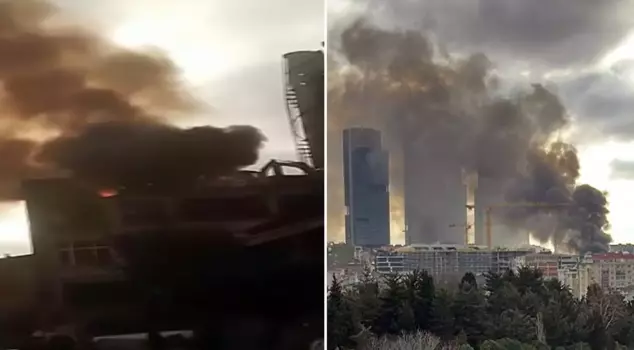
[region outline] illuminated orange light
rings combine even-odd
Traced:
[[[108,189],[104,189],[106,190],[100,190],[99,192],[99,196],[103,198],[113,197],[117,195],[118,194],[116,190]]]

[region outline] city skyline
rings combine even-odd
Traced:
[[[590,6],[573,13],[566,11],[566,6],[540,7],[532,3],[515,0],[506,2],[476,3],[465,7],[455,0],[443,5],[433,1],[399,4],[383,2],[374,7],[365,2],[338,0],[328,7],[330,72],[329,129],[334,134],[349,126],[369,126],[383,131],[394,161],[391,170],[391,179],[404,177],[401,155],[396,152],[403,138],[403,130],[416,131],[414,127],[396,126],[423,115],[421,105],[432,110],[437,107],[407,100],[402,90],[421,95],[424,89],[443,95],[429,86],[417,86],[415,79],[395,80],[382,93],[379,81],[395,73],[418,74],[409,67],[384,64],[396,50],[412,54],[417,50],[432,54],[434,64],[446,60],[445,73],[460,69],[460,62],[471,54],[480,57],[470,63],[473,67],[487,72],[484,81],[488,95],[462,96],[462,103],[473,103],[467,99],[500,97],[512,100],[523,94],[529,94],[534,84],[539,84],[555,96],[561,116],[562,122],[548,139],[563,141],[575,148],[579,167],[576,185],[587,184],[600,192],[606,192],[609,226],[607,231],[615,242],[629,242],[629,234],[634,228],[628,214],[631,200],[628,194],[633,191],[631,125],[627,118],[634,89],[631,61],[634,57],[633,20],[622,15],[632,11],[632,4],[613,1],[603,2],[592,10]],[[334,154],[329,154],[329,204],[329,240],[342,241],[344,209],[336,204],[342,202],[341,160]],[[402,229],[393,231],[393,242],[404,242],[404,206],[403,184],[392,181],[392,225]],[[470,142],[466,129],[456,126],[454,140]],[[393,41],[402,36],[408,44],[398,47],[379,42],[386,37]],[[511,152],[512,147],[492,147],[490,159],[503,156],[504,150]],[[353,40],[371,32],[375,35],[365,37],[367,46],[363,47]],[[449,117],[459,115],[463,109],[457,106],[451,111],[441,111]],[[381,47],[381,57],[370,57],[376,47]],[[525,28],[542,27],[541,33],[527,32]],[[392,101],[387,96],[399,96],[401,105]],[[456,16],[461,18],[458,31],[454,25]],[[428,14],[434,21],[420,17],[421,12]],[[493,13],[505,21],[499,22],[491,17]],[[521,231],[518,235],[524,240],[528,234]],[[539,18],[545,21],[539,25],[532,22]],[[486,157],[474,161],[487,163]],[[508,234],[496,228],[498,235]],[[424,125],[417,130],[423,134]],[[425,101],[423,96],[416,101]]]

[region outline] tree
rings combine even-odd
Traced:
[[[464,289],[469,288],[478,289],[478,287],[476,279],[474,274],[470,272],[467,272],[462,278],[459,287],[461,288],[459,289]]]
[[[453,308],[453,314],[455,318],[455,326],[457,330],[463,330],[467,335],[467,340],[471,346],[476,347],[485,340],[487,331],[490,327],[490,320],[486,311],[486,300],[484,294],[469,283],[464,283],[454,297]]]
[[[487,310],[490,315],[500,315],[503,311],[511,309],[517,309],[521,302],[522,297],[515,286],[508,282],[500,281],[500,285],[496,285],[495,289],[490,289],[487,299]]]
[[[521,267],[518,271],[516,276],[513,280],[514,284],[518,290],[522,295],[526,294],[530,292],[539,296],[543,296],[547,297],[546,290],[544,285],[543,274],[541,270],[527,267]]]
[[[431,325],[430,323],[432,316],[432,312],[435,295],[435,287],[433,278],[425,271],[414,271],[410,277],[412,281],[411,286],[413,289],[410,302],[413,306],[414,312],[415,322],[418,329],[426,330],[430,330]]]
[[[434,279],[425,272],[416,271],[407,275],[386,275],[384,285],[380,286],[371,274],[365,273],[361,284],[354,289],[350,296],[354,301],[355,315],[365,315],[365,319],[381,342],[383,348],[392,348],[417,331],[428,330],[452,348],[466,342],[475,348],[506,349],[543,349],[554,348],[562,350],[595,349],[609,350],[627,347],[634,348],[634,302],[626,303],[620,294],[610,291],[604,291],[596,285],[590,287],[586,297],[579,302],[565,285],[554,279],[545,280],[539,271],[528,269],[522,269],[502,274],[489,273],[485,275],[485,284],[479,289],[472,274],[465,274],[458,284],[456,280],[452,289],[436,289]],[[365,339],[374,339],[369,332],[365,332]]]
[[[625,315],[621,324],[620,331],[615,335],[615,339],[624,346],[631,348],[634,348],[634,301],[630,301],[625,303],[626,307],[624,311]]]
[[[355,287],[353,292],[355,293],[353,300],[355,305],[356,315],[358,322],[367,327],[371,327],[378,316],[380,304],[379,295],[379,284],[377,280],[373,275],[370,269],[366,268],[365,267],[359,283]]]
[[[614,339],[620,332],[620,327],[623,323],[627,308],[622,296],[614,291],[604,292],[597,284],[589,286],[584,302],[585,309],[587,316],[587,325],[589,329],[587,341],[593,350],[610,348],[614,346]]]
[[[335,349],[338,347],[349,347],[355,344],[350,338],[355,332],[355,330],[352,310],[343,293],[341,284],[333,274],[333,280],[329,292],[327,300],[327,322],[328,326],[327,333],[328,335],[327,339],[328,349]]]
[[[401,276],[397,274],[389,274],[384,277],[386,286],[380,296],[380,304],[378,316],[375,320],[373,327],[374,332],[379,335],[390,334],[400,334],[403,330],[403,326],[410,328],[411,324],[402,324],[403,320],[409,322],[410,320],[403,317],[406,311],[404,308],[405,302],[405,290],[401,280]]]
[[[586,330],[583,314],[579,308],[579,303],[568,289],[562,283],[557,280],[550,280],[545,282],[545,286],[549,294],[549,299],[542,311],[543,318],[543,325],[545,330],[547,343],[553,346],[568,346],[580,342],[585,336]]]
[[[444,341],[450,341],[456,334],[454,309],[453,305],[454,301],[453,295],[448,291],[444,289],[440,289],[437,293],[432,303],[430,330]]]
[[[527,343],[536,339],[536,320],[516,309],[509,309],[501,312],[502,313],[498,316],[491,315],[494,322],[491,323],[490,333],[488,333],[488,337],[494,339],[508,338],[515,339],[521,342]]]
[[[519,341],[514,339],[504,338],[505,339],[493,340],[488,340],[483,343],[480,348],[482,350],[505,350],[509,349],[524,350],[535,350],[534,346],[528,344],[524,344]]]
[[[504,286],[506,281],[504,280],[502,275],[501,274],[490,271],[484,275],[485,279],[485,284],[484,288],[488,293],[492,293],[500,289]]]
[[[445,349],[440,339],[433,335],[422,331],[418,331],[410,334],[405,334],[398,337],[371,337],[365,346],[360,348],[360,350],[376,350],[409,349]]]

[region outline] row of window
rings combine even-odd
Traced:
[[[59,250],[59,257],[60,263],[64,266],[109,266],[114,263],[114,259],[112,251],[109,246],[97,244],[88,245],[76,244],[71,244],[65,247],[64,247]]]

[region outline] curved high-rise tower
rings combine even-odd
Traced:
[[[301,160],[317,168],[324,168],[324,55],[322,51],[299,51],[284,54],[285,96],[288,115],[295,140],[297,152]]]

